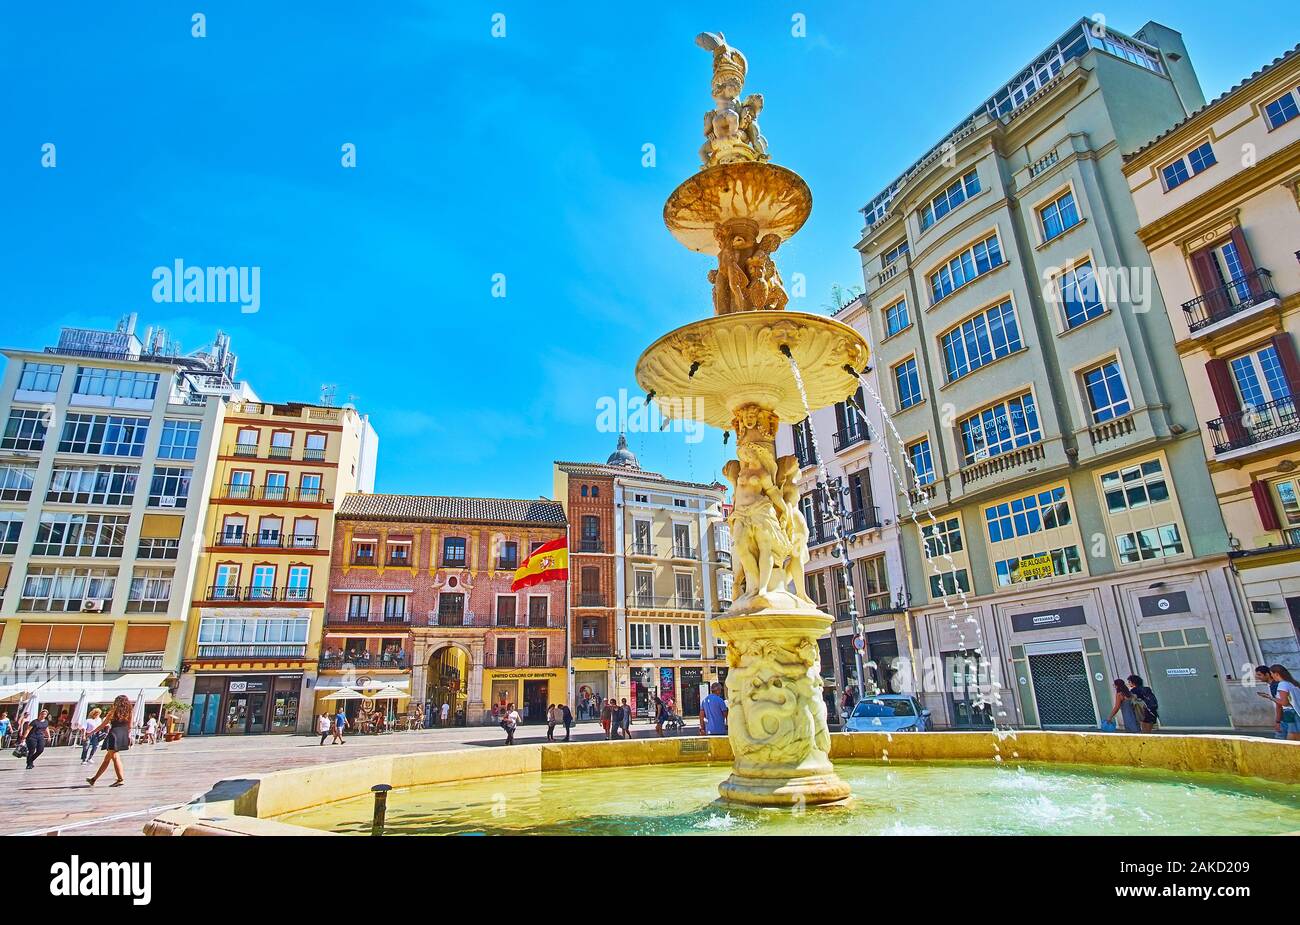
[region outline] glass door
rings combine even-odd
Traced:
[[[263,692],[254,692],[247,695],[247,725],[246,732],[251,733],[261,733],[266,731],[266,720],[267,694]]]

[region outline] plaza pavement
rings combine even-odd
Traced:
[[[217,780],[373,755],[446,750],[469,747],[504,747],[505,734],[495,725],[400,732],[377,736],[348,735],[345,745],[318,745],[319,737],[272,735],[233,737],[187,737],[177,742],[134,746],[122,756],[127,783],[121,787],[109,787],[114,778],[111,766],[93,789],[84,781],[98,766],[102,753],[89,765],[80,764],[80,747],[48,748],[31,771],[25,770],[25,760],[13,757],[9,748],[0,753],[0,836],[30,833],[76,835],[138,835],[156,808],[185,803],[207,791]],[[594,741],[605,737],[597,723],[583,723],[574,728],[573,741]],[[545,741],[546,726],[526,725],[516,732],[516,743]],[[652,725],[633,724],[634,739],[655,735]],[[691,724],[680,735],[698,735],[698,725]]]

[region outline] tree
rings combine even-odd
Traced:
[[[831,299],[830,303],[824,303],[822,307],[832,314],[838,313],[862,294],[863,290],[860,286],[843,287],[836,282],[831,288]]]

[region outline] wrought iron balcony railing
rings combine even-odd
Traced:
[[[845,532],[850,535],[873,529],[877,529],[881,526],[878,507],[874,506],[850,511],[844,516],[845,526]]]
[[[1215,453],[1224,453],[1294,434],[1300,433],[1300,416],[1297,412],[1296,398],[1288,397],[1257,406],[1253,406],[1207,423]]]
[[[207,587],[207,601],[240,601],[251,602],[268,601],[292,603],[309,602],[313,600],[313,592],[311,588],[292,587],[215,585]]]
[[[1189,331],[1194,333],[1202,328],[1223,320],[1263,302],[1280,298],[1273,285],[1270,270],[1259,268],[1250,273],[1245,274],[1182,305]]]
[[[864,423],[860,423],[856,426],[846,428],[833,434],[833,446],[835,452],[839,452],[853,445],[870,440],[870,432],[868,426]]]

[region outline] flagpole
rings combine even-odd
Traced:
[[[575,689],[575,675],[572,665],[573,658],[572,649],[572,639],[570,628],[572,605],[572,570],[570,558],[573,552],[573,546],[571,536],[571,524],[566,523],[566,564],[565,593],[566,608],[564,619],[565,647],[565,662],[564,667],[566,683],[566,703],[571,711],[576,714]]]

